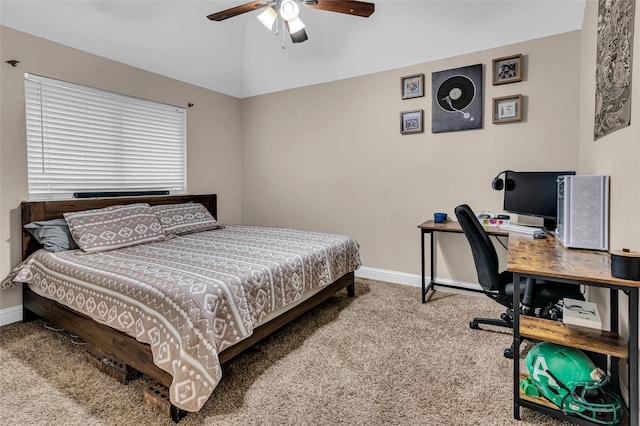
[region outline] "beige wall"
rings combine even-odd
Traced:
[[[243,99],[243,223],[288,226],[349,233],[360,241],[363,266],[411,274],[420,274],[420,250],[418,225],[438,210],[453,215],[454,206],[468,202],[474,209],[501,212],[502,194],[491,189],[490,182],[500,170],[576,170],[578,166],[578,113],[580,32],[573,32],[538,40],[365,76]],[[431,134],[431,72],[479,63],[484,64],[484,129]],[[437,276],[458,281],[477,282],[469,248],[463,236],[441,236]],[[493,87],[491,79],[491,59],[518,53],[525,54],[525,81]],[[491,98],[520,93],[525,96],[524,122],[495,125],[491,122]],[[425,73],[425,98],[400,100],[400,78],[415,73]],[[399,112],[423,108],[425,115],[423,134],[400,135]]]
[[[187,112],[187,135],[188,191],[192,193],[217,193],[219,197],[219,220],[227,222],[239,222],[241,218],[241,100],[102,58],[0,26],[0,90],[1,96],[0,113],[0,276],[4,277],[21,259],[20,201],[28,199],[23,74],[27,72],[184,107],[190,102],[194,104]],[[21,305],[20,288],[0,292],[0,310]],[[10,59],[20,60],[20,64],[15,69],[4,62]]]
[[[640,110],[636,101],[640,99],[640,86],[638,82],[640,66],[640,55],[635,54],[633,66],[635,84],[632,85],[632,93],[631,126],[616,131],[596,141],[593,136],[595,100],[596,45],[597,33],[597,1],[588,1],[585,13],[584,27],[582,32],[581,57],[580,100],[579,104],[580,120],[579,145],[579,169],[582,174],[610,175],[610,246],[613,251],[628,248],[634,251],[640,251],[640,169],[637,164],[640,157],[640,145],[638,127],[640,120]],[[622,295],[620,299],[620,325],[622,337],[627,337],[628,314],[628,299]],[[640,12],[636,10],[634,46],[636,53],[640,44]],[[607,308],[608,291],[594,292],[592,297],[597,298],[601,307]],[[627,375],[626,362],[620,362],[621,373]],[[606,309],[605,318],[609,315]]]

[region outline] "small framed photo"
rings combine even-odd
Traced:
[[[423,110],[422,109],[418,110],[406,111],[400,113],[401,127],[401,133],[404,134],[415,133],[419,133],[423,132]]]
[[[493,123],[495,124],[509,122],[522,121],[522,94],[493,98]]]
[[[497,85],[522,81],[523,57],[521,53],[517,55],[498,58],[493,60],[493,85]]]
[[[424,73],[409,76],[401,77],[402,93],[402,99],[406,99],[420,97],[424,96]]]

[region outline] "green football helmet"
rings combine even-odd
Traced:
[[[589,357],[578,349],[562,346],[547,342],[543,342],[534,346],[528,353],[525,360],[530,376],[530,380],[535,386],[540,394],[560,408],[563,412],[579,416],[596,423],[612,425],[619,423],[622,412],[622,403],[620,397],[604,388],[607,383],[607,376],[601,369],[596,367]]]

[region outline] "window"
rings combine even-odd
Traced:
[[[27,135],[29,197],[33,199],[54,198],[71,198],[74,192],[168,190],[172,192],[184,192],[186,188],[186,109],[122,95],[30,74],[25,74],[26,121]]]

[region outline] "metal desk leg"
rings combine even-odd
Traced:
[[[619,288],[610,288],[610,311],[611,309],[610,316],[610,330],[617,333],[619,329],[618,313],[619,309],[618,294]]]
[[[435,236],[433,232],[431,232],[430,235],[430,281],[428,286],[430,290],[431,289],[434,288],[435,282],[435,265],[434,267],[435,261]]]
[[[619,333],[619,322],[618,318],[619,310],[618,295],[620,291],[616,288],[610,288],[610,331],[617,333]],[[611,390],[620,395],[620,386],[619,363],[620,359],[616,357],[608,356],[610,360],[610,365],[609,363],[611,378]],[[617,378],[617,381],[612,379]]]
[[[421,268],[422,276],[421,274],[422,280],[421,278],[422,298],[422,303],[426,303],[426,297],[425,274],[425,249],[424,240],[425,232],[423,229],[421,232]]]
[[[515,283],[513,287],[513,381],[514,379],[513,386],[514,397],[513,401],[514,405],[514,419],[520,420],[520,410],[519,389],[520,371],[519,373],[520,363],[520,334],[519,330],[520,302],[520,285],[517,284],[520,282],[520,275],[517,273],[513,273],[513,282]]]
[[[638,382],[638,302],[638,288],[634,287],[629,290],[629,306],[628,310],[629,322],[629,398],[630,426],[638,426],[639,419],[638,418],[639,401]]]
[[[429,291],[433,289],[434,285],[434,233],[423,229],[421,233],[421,253],[422,275],[422,303],[426,303],[426,297]],[[426,285],[426,276],[425,253],[425,248],[424,239],[426,233],[430,233],[430,282]]]

